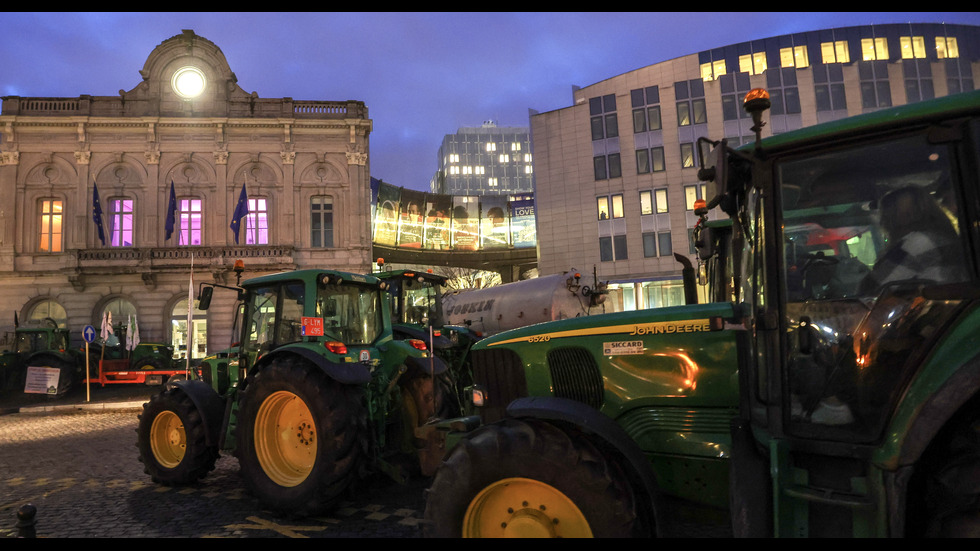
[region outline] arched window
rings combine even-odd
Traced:
[[[26,314],[25,322],[29,325],[41,325],[49,318],[57,323],[58,327],[63,328],[67,326],[67,315],[65,309],[57,301],[46,299],[37,302],[30,307]]]

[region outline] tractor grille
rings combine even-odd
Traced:
[[[527,387],[523,365],[519,356],[511,350],[505,349],[488,349],[484,350],[473,351],[472,356],[473,375],[475,383],[484,388],[487,392],[486,405],[480,409],[480,414],[486,424],[504,418],[507,405],[514,399],[527,396]]]
[[[601,373],[593,357],[586,349],[577,347],[565,347],[549,350],[547,357],[555,396],[574,400],[598,409],[603,405],[604,385]]]

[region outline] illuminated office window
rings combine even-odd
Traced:
[[[924,38],[921,36],[905,36],[900,37],[901,57],[904,59],[910,59],[925,58],[926,54]]]
[[[685,207],[688,211],[694,210],[694,204],[699,199],[705,199],[706,191],[706,184],[698,184],[696,185],[688,185],[684,187],[685,197]]]
[[[507,154],[500,154],[498,158],[498,159],[500,163],[504,163],[509,162],[510,158],[511,157]]]
[[[701,65],[701,76],[702,80],[713,80],[727,73],[726,65],[724,60],[719,60],[714,62],[706,63]]]
[[[63,205],[61,200],[42,200],[40,205],[39,252],[62,252],[62,239]]]
[[[459,161],[459,155],[457,154],[450,154],[448,160],[449,163],[458,163]]]
[[[483,166],[478,166],[474,167],[474,173],[480,175],[486,174],[485,173],[485,167]]]
[[[486,145],[486,151],[489,152],[495,152],[496,150],[496,143],[490,142],[489,141]]]
[[[533,170],[532,165],[526,165],[524,170],[525,174],[531,174]]]
[[[754,75],[763,73],[767,69],[766,58],[764,51],[759,53],[747,54],[739,57],[739,71]]]
[[[797,46],[795,47],[782,48],[779,52],[780,58],[780,66],[784,68],[790,68],[794,67],[799,68],[804,68],[809,66],[808,55],[806,46]]]
[[[488,183],[489,187],[497,187],[498,185],[498,180],[496,177],[492,177],[488,179]]]
[[[849,49],[846,41],[822,42],[821,47],[822,62],[826,64],[829,63],[847,63],[850,61],[849,56]]]
[[[887,40],[884,38],[866,38],[861,40],[862,60],[866,61],[883,60],[888,60],[888,53]]]
[[[959,58],[957,40],[955,37],[936,37],[936,46],[937,56],[939,59],[952,58]]]
[[[529,153],[525,153],[523,157],[524,162],[527,163],[531,163],[532,161],[532,155]]]
[[[520,151],[521,149],[521,144],[517,142],[513,142],[511,145],[511,151]]]
[[[612,202],[612,219],[621,218],[624,216],[623,205],[623,197],[621,194],[617,194],[611,196]]]

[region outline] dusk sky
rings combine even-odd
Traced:
[[[570,106],[572,86],[585,86],[642,67],[711,48],[789,33],[867,24],[926,22],[980,25],[980,13],[862,12],[828,13],[497,13],[96,13],[3,13],[0,17],[0,96],[76,97],[83,94],[117,97],[119,90],[130,90],[142,81],[139,72],[153,48],[187,28],[219,46],[243,89],[266,98],[291,97],[297,100],[364,100],[375,128],[370,136],[372,176],[397,186],[425,191],[436,168],[436,156],[443,137],[462,127],[475,126],[492,119],[500,126],[529,126],[529,108],[542,112]]]

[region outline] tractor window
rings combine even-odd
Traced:
[[[887,409],[931,343],[930,337],[955,309],[955,301],[935,305],[921,297],[926,287],[967,281],[969,274],[961,231],[958,182],[953,167],[953,151],[948,144],[931,144],[921,135],[884,142],[860,145],[776,164],[776,177],[782,206],[782,285],[785,296],[784,326],[788,329],[786,366],[793,402],[786,405],[799,429],[817,427],[849,433],[855,441],[867,441],[878,436]]]
[[[379,337],[383,326],[380,291],[376,288],[348,283],[339,284],[328,284],[319,288],[316,305],[318,316],[324,319],[324,337],[338,340],[348,345],[362,345],[369,344]]]
[[[425,324],[435,311],[435,295],[436,291],[432,284],[424,281],[420,282],[416,280],[406,280],[404,283],[404,303],[400,318],[400,322],[411,324]]]
[[[305,298],[305,285],[301,282],[291,282],[283,285],[281,291],[282,299],[280,308],[281,312],[275,344],[280,345],[285,343],[301,341],[302,335],[302,318],[304,314]]]
[[[248,352],[261,354],[271,350],[274,342],[276,310],[278,297],[278,287],[267,287],[252,290],[246,310],[248,317],[249,333],[243,348]]]

